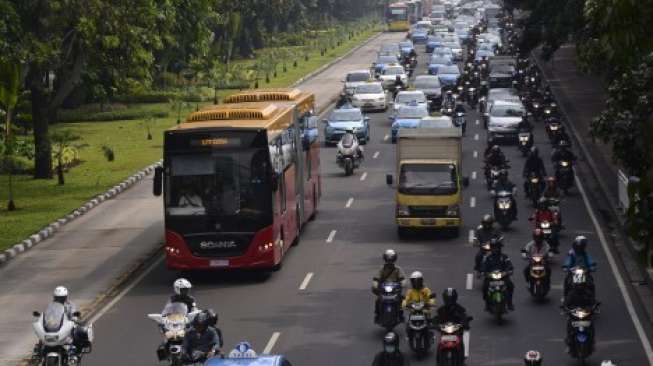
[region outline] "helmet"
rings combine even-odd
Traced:
[[[491,147],[491,151],[494,153],[496,153],[500,152],[500,147],[496,144]]]
[[[398,351],[399,340],[397,334],[391,331],[386,334],[383,339],[383,343],[384,351],[387,353],[394,353]]]
[[[482,219],[481,224],[483,228],[487,230],[491,228],[494,222],[494,218],[489,214],[485,214]]]
[[[447,90],[446,93],[447,95],[451,95],[454,93],[450,90]]]
[[[442,295],[444,304],[447,305],[451,305],[456,303],[457,301],[458,296],[457,292],[455,288],[448,288],[444,290]]]
[[[616,364],[615,364],[610,360],[604,360],[603,362],[602,360],[601,366],[616,366]]]
[[[530,156],[534,157],[538,157],[539,155],[539,151],[537,147],[536,146],[532,146],[530,150]]]
[[[490,240],[490,247],[493,252],[497,252],[500,251],[503,245],[500,239],[498,238],[493,238],[491,239]]]
[[[397,258],[397,253],[392,249],[388,249],[384,252],[383,257],[383,259],[386,264],[393,264],[396,262]]]
[[[186,279],[184,278],[180,278],[176,280],[175,281],[173,285],[174,290],[177,295],[187,295],[192,287],[191,283]]]
[[[543,231],[539,228],[536,228],[533,230],[532,237],[536,244],[540,244],[543,243],[544,235]]]
[[[395,81],[396,80],[397,81],[401,81],[401,76],[400,75],[396,75]]]
[[[53,293],[54,301],[56,302],[65,303],[67,300],[68,294],[68,290],[66,287],[62,286],[57,286],[59,287],[56,287]]]
[[[423,288],[423,277],[422,273],[418,271],[414,271],[410,276],[410,281],[413,288],[419,290]]]
[[[574,251],[578,253],[582,253],[585,251],[587,244],[587,238],[582,235],[578,235],[574,240],[572,244],[572,247]]]
[[[543,362],[543,359],[541,355],[538,351],[531,350],[526,353],[524,357],[524,364],[527,366],[541,366]]]
[[[550,176],[546,178],[546,182],[547,186],[553,187],[553,189],[556,185],[556,178],[554,176]]]
[[[204,312],[200,312],[193,318],[192,325],[195,327],[206,327],[208,326],[210,321],[209,316],[208,314]]]

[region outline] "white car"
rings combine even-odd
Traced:
[[[379,82],[368,82],[364,84],[358,85],[354,90],[351,101],[351,105],[364,111],[371,110],[381,110],[385,111],[387,109],[386,94],[381,83]]]
[[[407,105],[428,107],[428,102],[425,95],[423,91],[419,90],[410,90],[408,91],[400,91],[395,98],[393,105],[395,113],[401,106]]]
[[[459,42],[446,42],[442,45],[446,48],[447,48],[451,49],[453,56],[453,60],[456,61],[462,61],[463,57],[463,50]]]
[[[344,80],[343,79],[344,87],[344,91],[347,96],[351,96],[357,86],[364,84],[369,81],[373,79],[370,70],[366,69],[362,69],[360,70],[356,70],[348,72]]]
[[[388,89],[394,87],[395,82],[398,75],[405,86],[408,82],[408,76],[403,66],[396,64],[393,65],[389,65],[384,68],[378,78],[381,82],[384,88]]]

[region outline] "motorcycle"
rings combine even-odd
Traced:
[[[581,361],[582,364],[586,359],[590,357],[594,350],[595,340],[595,329],[593,323],[593,317],[597,310],[600,304],[596,303],[593,307],[581,308],[570,308],[572,309],[563,308],[564,312],[567,316],[567,334],[568,352],[570,356]]]
[[[544,235],[544,240],[549,243],[553,251],[556,253],[558,252],[559,244],[559,234],[557,226],[554,222],[546,220],[542,220],[536,224],[542,231]]]
[[[498,166],[488,166],[490,167],[486,167],[486,186],[488,190],[490,190],[496,180],[498,180],[500,171],[502,168],[506,168],[507,170],[507,166],[502,167]]]
[[[409,312],[407,324],[407,335],[411,349],[416,353],[418,357],[422,357],[427,354],[431,347],[433,342],[433,335],[430,329],[430,321],[428,316],[427,305],[423,302],[416,302],[409,305]]]
[[[183,303],[168,303],[164,308],[161,314],[152,313],[147,315],[147,317],[157,323],[162,334],[164,342],[162,346],[157,349],[157,356],[159,361],[168,360],[171,366],[182,366],[183,342],[186,331],[192,319],[200,311],[189,312],[187,306]]]
[[[538,202],[542,194],[543,189],[544,185],[540,176],[535,172],[531,172],[528,178],[528,182],[526,185],[526,194],[527,198],[531,200],[533,207],[537,207]]]
[[[502,190],[497,192],[492,191],[492,195],[495,197],[494,202],[494,216],[497,222],[499,223],[503,230],[506,230],[512,222],[516,220],[515,204],[513,196],[513,192]]]
[[[445,115],[450,116],[452,115],[455,109],[455,103],[456,105],[455,99],[453,100],[444,100],[442,105],[441,112],[441,113]]]
[[[550,104],[544,106],[543,111],[542,113],[545,120],[550,118],[551,117],[558,117],[557,103],[553,102],[548,103]]]
[[[486,300],[490,313],[493,314],[497,321],[501,322],[503,317],[507,312],[507,286],[505,282],[506,273],[501,271],[493,271],[486,274],[486,281],[488,281],[488,287],[486,296]]]
[[[558,134],[561,130],[562,125],[559,119],[555,118],[549,118],[546,124],[545,129],[551,143],[554,144],[557,140],[558,142]]]
[[[344,135],[342,139],[338,143],[337,147],[338,151],[337,152],[336,161],[339,167],[344,169],[345,175],[349,176],[353,174],[355,169],[360,167],[363,159],[362,153],[360,151],[358,140],[352,136],[351,141],[344,141],[348,135]]]
[[[571,161],[565,160],[559,160],[556,166],[555,176],[559,186],[566,196],[569,190],[573,187],[574,181],[574,176],[573,167]]]
[[[545,298],[550,290],[550,278],[548,278],[546,269],[548,265],[547,260],[544,256],[537,255],[527,258],[524,252],[524,258],[529,260],[529,267],[528,271],[529,275],[528,279],[529,291],[532,297],[540,301]]]
[[[527,156],[530,151],[530,150],[534,143],[533,138],[533,136],[531,132],[524,131],[520,131],[519,133],[518,131],[518,147],[524,157]]]
[[[436,360],[438,366],[463,366],[465,362],[465,347],[462,336],[464,331],[462,324],[458,324],[450,322],[439,325],[439,329],[440,335],[437,348]]]
[[[380,293],[378,301],[380,301],[379,308],[379,315],[376,323],[384,328],[388,331],[390,331],[397,325],[403,321],[401,312],[402,290],[401,284],[397,282],[383,282],[380,287]]]
[[[55,301],[49,304],[44,313],[33,311],[34,320],[32,325],[39,342],[34,351],[31,362],[32,365],[51,366],[71,366],[80,364],[82,355],[90,353],[93,339],[93,328],[92,324],[85,326],[75,324],[73,320],[68,318],[64,305]],[[79,312],[74,315],[79,317]]]
[[[464,135],[466,130],[466,124],[465,113],[460,111],[455,113],[455,115],[453,119],[453,123],[456,127],[460,127],[462,131],[463,136]]]
[[[467,96],[466,94],[467,102],[468,104],[471,109],[475,109],[477,104],[478,104],[478,93],[476,87],[473,86],[475,85],[469,85],[467,89]]]

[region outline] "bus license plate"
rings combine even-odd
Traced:
[[[435,219],[422,219],[421,222],[424,225],[435,225],[436,221]]]
[[[210,260],[210,264],[209,262],[210,267],[228,267],[229,265],[229,260]]]

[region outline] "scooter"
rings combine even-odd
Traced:
[[[533,207],[537,207],[538,202],[542,194],[544,186],[542,179],[537,173],[531,172],[528,178],[527,177],[528,181],[526,185],[526,194],[527,198],[531,200]]]
[[[527,156],[532,146],[534,145],[533,136],[532,132],[526,131],[519,131],[518,134],[518,147],[521,152],[523,157]]]
[[[464,330],[463,325],[451,322],[447,322],[439,325],[440,336],[438,342],[436,358],[437,364],[439,366],[463,366],[465,362],[465,345],[463,339]],[[471,316],[468,321],[472,320]]]
[[[93,334],[94,336],[92,323],[86,326],[76,324],[73,320],[68,318],[64,305],[57,302],[52,302],[48,306],[45,312],[41,313],[37,311],[33,312],[34,320],[32,325],[39,342],[35,348],[32,357],[31,364],[36,364],[44,366],[71,366],[80,364],[82,355],[90,353],[92,348]],[[76,312],[74,316],[78,317],[80,313]]]
[[[463,135],[465,135],[466,129],[466,122],[465,113],[461,111],[457,111],[459,112],[455,112],[455,117],[454,115],[453,122],[454,126],[459,127],[460,127]]]
[[[490,313],[493,314],[496,319],[500,324],[503,320],[503,316],[507,313],[507,286],[505,282],[506,273],[501,271],[493,271],[486,274],[486,281],[488,281],[488,287],[486,296],[486,300]]]
[[[569,309],[563,308],[564,313],[567,315],[567,334],[568,352],[570,356],[581,361],[584,365],[585,360],[590,357],[594,350],[595,342],[595,328],[593,324],[593,317],[600,305],[599,302],[592,307],[582,308],[581,307]]]
[[[512,222],[516,220],[515,204],[513,196],[513,192],[511,192],[504,190],[496,192],[491,192],[494,197],[494,216],[496,220],[504,231],[508,228]]]
[[[528,275],[528,288],[531,295],[535,300],[541,301],[545,299],[550,289],[550,280],[546,270],[548,265],[548,261],[546,257],[538,255],[527,258],[526,253],[522,253],[525,259],[529,260]]]
[[[400,283],[396,282],[385,282],[381,284],[379,298],[376,300],[379,301],[379,309],[378,319],[376,319],[376,323],[390,332],[397,325],[403,321],[401,309],[402,293],[402,287]]]
[[[571,161],[565,160],[561,160],[557,162],[555,173],[556,179],[561,190],[567,195],[569,190],[573,188],[574,178],[573,165],[572,167]]]
[[[428,318],[427,305],[423,302],[417,302],[409,304],[409,313],[407,323],[407,334],[410,346],[413,351],[420,358],[426,355],[430,349],[433,343],[433,334],[430,329],[430,319]]]

